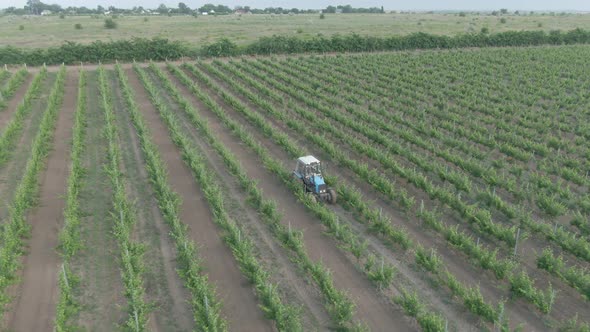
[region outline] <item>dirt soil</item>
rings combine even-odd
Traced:
[[[249,283],[239,270],[230,250],[223,243],[219,235],[219,230],[213,221],[211,213],[205,198],[197,183],[193,179],[190,169],[182,161],[181,154],[170,138],[168,132],[137,76],[132,70],[127,70],[129,82],[135,93],[140,108],[144,113],[145,118],[164,161],[168,165],[169,182],[174,191],[178,193],[182,200],[181,209],[181,219],[186,222],[189,227],[189,234],[198,247],[209,281],[216,285],[219,298],[223,304],[222,313],[228,321],[231,330],[238,328],[244,331],[273,331],[272,324],[264,316],[258,306],[258,302]]]
[[[283,221],[304,232],[304,243],[310,257],[314,261],[322,261],[332,273],[335,286],[339,289],[345,290],[356,305],[356,317],[366,324],[370,330],[378,331],[386,327],[391,331],[410,331],[416,329],[402,311],[394,308],[375,289],[368,279],[356,268],[354,264],[329,236],[324,234],[325,230],[317,218],[310,213],[294,196],[282,182],[267,170],[261,166],[257,156],[247,149],[240,140],[236,138],[227,130],[216,116],[202,105],[195,105],[202,110],[201,114],[208,119],[209,125],[217,135],[220,141],[236,155],[250,177],[258,181],[260,187],[266,195],[275,199],[279,210],[284,217]],[[230,114],[231,110],[227,105],[221,104]],[[206,87],[202,86],[203,90],[214,96]],[[284,160],[284,162],[291,162],[291,160]]]
[[[150,179],[144,166],[145,162],[142,156],[140,142],[132,123],[117,79],[113,77],[113,103],[118,122],[124,169],[124,173],[128,181],[128,194],[131,200],[135,202],[138,218],[134,231],[134,240],[141,242],[146,245],[146,252],[144,256],[146,270],[144,276],[147,300],[155,304],[156,308],[151,312],[149,326],[150,331],[190,331],[194,325],[191,310],[189,303],[190,295],[184,287],[181,279],[175,269],[176,250],[172,238],[168,235],[171,230],[162,218],[157,202],[149,185]]]
[[[279,290],[282,294],[284,300],[290,304],[303,309],[302,317],[305,330],[313,330],[319,328],[328,330],[331,326],[331,321],[323,305],[323,299],[320,291],[309,281],[307,276],[290,260],[295,259],[282,245],[265,223],[261,221],[257,211],[248,204],[247,199],[248,193],[243,190],[234,175],[230,173],[219,154],[213,149],[206,139],[200,134],[200,130],[194,127],[183,111],[179,111],[178,103],[172,101],[172,97],[166,94],[170,101],[170,105],[175,105],[176,114],[184,126],[186,132],[198,146],[210,165],[220,179],[224,179],[222,186],[226,195],[225,201],[228,212],[235,221],[242,226],[242,230],[247,234],[256,246],[258,258],[271,273],[270,277],[273,282],[280,285]],[[187,99],[196,102],[186,87],[179,85],[179,89]],[[168,78],[172,81],[177,81],[174,77],[168,74]]]
[[[520,243],[521,248],[520,255],[520,266],[526,268],[529,274],[536,282],[536,286],[544,290],[550,282],[555,287],[560,289],[550,316],[558,320],[564,320],[571,317],[572,312],[577,312],[582,316],[587,316],[589,307],[584,305],[585,301],[578,292],[567,285],[561,280],[543,271],[536,268],[536,256],[548,244],[543,241],[537,241],[535,246],[533,241],[529,240]],[[504,298],[510,298],[507,282],[486,283],[480,284],[481,272],[476,268],[465,263],[465,257],[461,254],[444,261],[448,269],[465,284],[470,285],[479,285],[486,299],[492,299],[495,303]],[[533,305],[523,299],[512,299],[506,304],[507,312],[510,316],[512,323],[526,322],[529,327],[537,330],[547,328],[544,324],[545,317],[541,315]],[[376,205],[391,214],[395,223],[399,222],[400,217],[395,215],[399,214],[371,188],[365,183],[354,182],[361,189],[362,195],[372,201],[381,201]],[[420,242],[429,246],[437,243],[434,232],[425,233],[416,224],[417,220],[405,224],[411,231],[413,237],[420,239]],[[341,141],[336,145],[348,152],[353,159],[362,160],[364,157],[344,146]],[[442,253],[444,257],[451,254],[448,248],[442,247],[443,242],[439,241],[438,252]],[[345,170],[342,178],[351,179],[355,178],[350,171]],[[484,272],[490,280],[495,280],[490,271]],[[300,103],[298,103],[302,107],[306,107]]]
[[[60,268],[60,260],[56,250],[58,243],[58,235],[62,220],[65,203],[64,198],[70,160],[70,144],[72,135],[73,117],[76,108],[77,86],[77,73],[71,69],[66,75],[65,92],[62,109],[58,116],[54,139],[54,148],[49,155],[46,169],[43,173],[40,183],[39,207],[29,215],[28,221],[32,227],[32,235],[29,241],[28,255],[24,259],[24,267],[20,289],[8,320],[9,328],[16,331],[37,331],[46,330],[52,325],[55,318],[55,310],[58,297],[58,275]]]
[[[10,120],[15,112],[17,107],[22,101],[24,96],[28,90],[31,83],[33,79],[33,75],[29,74],[25,80],[10,99],[7,104],[6,108],[0,111],[0,132],[3,132],[6,125]]]

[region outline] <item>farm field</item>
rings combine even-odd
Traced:
[[[472,49],[324,56],[240,58],[180,63],[142,63],[105,66],[32,68],[0,72],[0,330],[15,331],[58,330],[129,331],[323,331],[327,330],[414,331],[589,331],[590,313],[590,95],[590,46]],[[326,182],[337,191],[337,204],[316,202],[291,175],[298,157],[313,154],[324,163]]]
[[[66,40],[86,44],[98,40],[106,41],[128,39],[135,37],[149,38],[158,37],[184,41],[193,46],[199,47],[206,43],[213,43],[225,36],[240,46],[249,44],[261,37],[276,35],[296,36],[309,39],[319,34],[330,36],[334,34],[349,34],[353,32],[362,35],[381,37],[396,35],[405,35],[418,32],[440,35],[453,35],[469,33],[479,33],[484,26],[491,33],[519,30],[549,31],[556,30],[567,31],[578,28],[586,30],[590,29],[589,14],[537,13],[533,15],[508,15],[498,16],[470,13],[465,16],[454,14],[436,14],[418,13],[412,14],[389,13],[385,14],[328,14],[325,19],[319,19],[319,14],[281,15],[254,15],[200,16],[196,18],[189,16],[121,16],[114,20],[118,23],[118,29],[104,29],[104,16],[66,16],[63,20],[57,16],[0,16],[0,46],[13,46],[19,48],[43,48],[62,45]],[[82,29],[75,29],[75,24],[80,24]]]

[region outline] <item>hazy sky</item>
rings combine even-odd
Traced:
[[[492,1],[472,0],[449,0],[445,1],[427,0],[368,0],[364,1],[356,0],[239,0],[211,0],[207,1],[183,0],[191,8],[197,8],[206,3],[223,4],[232,7],[238,5],[247,5],[258,8],[273,7],[294,8],[311,8],[315,9],[324,8],[329,5],[344,4],[350,4],[354,7],[361,7],[382,6],[390,10],[442,10],[446,9],[465,10],[486,10],[504,8],[511,10],[575,10],[590,11],[590,0],[496,0]],[[161,2],[171,7],[176,7],[180,0],[145,0],[139,1],[127,0],[43,0],[44,3],[56,3],[62,6],[83,6],[94,8],[98,5],[106,7],[113,5],[120,7],[129,8],[140,5],[146,8],[156,8]],[[0,0],[0,8],[5,8],[10,6],[23,7],[27,0]]]

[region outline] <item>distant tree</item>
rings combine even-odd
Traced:
[[[41,1],[39,0],[27,0],[26,4],[31,14],[38,15],[39,15],[42,10],[40,9]]]
[[[157,7],[157,12],[159,12],[161,14],[166,14],[168,13],[168,9],[166,5],[164,4],[160,4],[158,8]]]
[[[178,9],[179,13],[186,14],[188,14],[192,11],[191,10],[185,3],[181,2],[179,2],[178,5]]]
[[[336,10],[337,8],[333,6],[329,6],[323,11],[326,13],[336,13]]]
[[[501,14],[507,14],[508,12],[508,10],[504,8],[502,9],[500,9]]]
[[[106,18],[104,22],[104,27],[107,29],[116,29],[118,25],[116,21],[111,18]]]
[[[204,46],[204,51],[205,55],[210,56],[230,56],[238,54],[238,49],[237,45],[227,38],[222,38],[215,43]]]
[[[100,13],[104,13],[105,11],[104,7],[100,5],[97,6],[97,11],[100,15]]]

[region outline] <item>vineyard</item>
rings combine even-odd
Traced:
[[[393,52],[374,54],[240,58],[179,63],[141,63],[71,67],[31,67],[0,72],[0,330],[17,331],[192,331],[545,331],[590,331],[590,62],[590,46],[558,46]],[[312,154],[325,164],[326,182],[338,192],[337,205],[322,204],[306,194],[292,174],[297,157]]]

